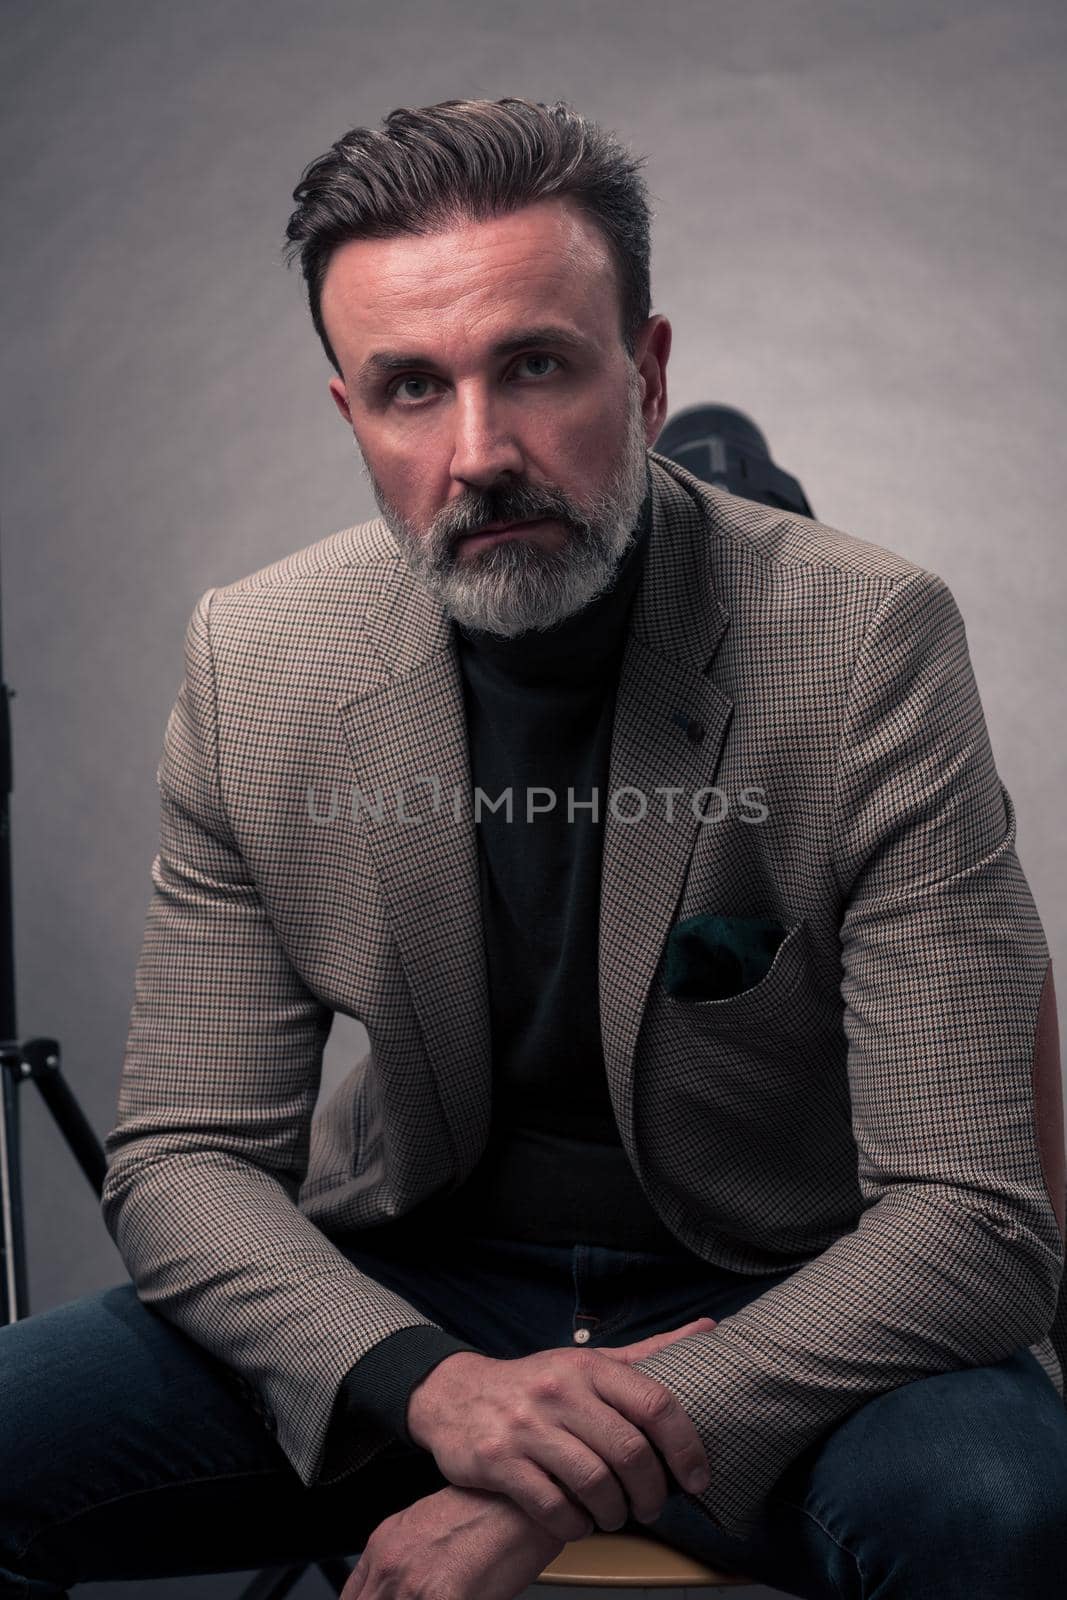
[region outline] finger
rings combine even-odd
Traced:
[[[614,1359],[621,1360],[632,1363],[655,1353],[683,1337],[696,1333],[710,1331],[717,1325],[715,1319],[708,1317],[701,1317],[679,1329],[655,1334],[644,1339],[624,1346],[597,1346],[600,1353],[609,1355]]]
[[[656,1353],[682,1338],[693,1334],[711,1331],[717,1325],[713,1319],[703,1318],[681,1329],[659,1333],[623,1346],[598,1346],[599,1352],[608,1355],[614,1360],[632,1364]]]
[[[621,1485],[625,1496],[626,1514],[643,1523],[654,1522],[662,1512],[670,1488],[663,1464],[645,1433],[627,1421],[617,1408],[607,1407],[610,1439],[600,1447],[601,1456]],[[600,1524],[608,1532],[625,1525],[625,1519],[612,1525]]]
[[[572,1501],[591,1517],[595,1526],[603,1531],[615,1531],[623,1527],[631,1511],[625,1485],[614,1469],[613,1461],[625,1462],[643,1448],[654,1455],[641,1434],[622,1420],[616,1411],[586,1393],[582,1410],[571,1413],[566,1426],[557,1426],[539,1433],[526,1449],[542,1471],[555,1479]],[[663,1479],[664,1497],[668,1489]]]
[[[571,1542],[585,1537],[593,1531],[595,1524],[591,1514],[582,1508],[535,1462],[527,1459],[522,1466],[508,1471],[506,1484],[501,1484],[495,1492],[504,1492],[517,1507],[555,1539],[565,1542]]]
[[[693,1422],[667,1387],[626,1363],[597,1363],[592,1370],[592,1381],[597,1394],[639,1430],[659,1453],[681,1487],[698,1493],[708,1484],[709,1468],[702,1442]],[[642,1461],[642,1474],[649,1471]]]
[[[554,1479],[572,1501],[590,1514],[596,1527],[609,1532],[622,1528],[630,1514],[643,1521],[654,1521],[661,1512],[670,1488],[661,1461],[645,1433],[622,1415],[619,1407],[603,1401],[587,1377],[586,1386],[578,1390],[567,1410],[566,1421],[530,1432],[524,1437],[522,1457],[491,1469],[498,1480],[492,1486],[508,1494],[534,1521],[560,1537],[571,1539],[582,1535],[562,1531],[562,1521],[551,1520],[562,1513],[558,1501],[519,1499],[513,1488],[522,1469],[535,1464],[544,1480],[525,1479],[535,1495],[543,1498],[545,1483]]]

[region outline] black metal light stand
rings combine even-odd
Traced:
[[[62,1074],[60,1045],[54,1038],[37,1037],[22,1041],[17,1040],[10,836],[10,796],[12,789],[12,747],[9,707],[15,693],[2,681],[2,650],[0,646],[0,1324],[23,1320],[29,1313],[20,1145],[19,1089],[26,1083],[35,1083],[62,1136],[99,1199],[107,1167],[105,1151]],[[309,1564],[263,1569],[244,1590],[240,1600],[284,1600]],[[351,1569],[343,1559],[326,1559],[315,1563],[336,1596],[347,1580]]]
[[[104,1150],[61,1074],[59,1042],[48,1037],[18,1041],[16,1020],[10,834],[10,795],[12,787],[12,749],[9,708],[14,692],[2,681],[2,652],[0,648],[0,1321],[7,1325],[28,1315],[28,1299],[19,1131],[19,1088],[30,1081],[36,1085],[60,1132],[96,1192],[100,1195],[106,1167]]]

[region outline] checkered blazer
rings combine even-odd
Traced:
[[[637,1363],[676,1395],[699,1429],[713,1473],[701,1503],[729,1534],[743,1537],[778,1476],[801,1451],[874,1396],[926,1375],[995,1361],[1029,1345],[1062,1395],[1067,1333],[1062,1299],[1065,1199],[1063,1112],[1053,980],[1046,939],[1016,852],[1014,805],[995,768],[960,615],[946,582],[904,557],[811,520],[728,495],[650,451],[653,514],[646,568],[629,620],[611,748],[598,948],[600,1017],[607,1077],[622,1143],[656,1212],[689,1248],[735,1273],[791,1275],[716,1327]],[[389,1333],[431,1320],[349,1263],[331,1238],[399,1216],[471,1172],[489,1131],[491,1060],[474,823],[461,684],[448,618],[413,579],[381,518],[342,531],[200,599],[188,624],[184,673],[158,767],[162,822],[103,1197],[104,1218],[142,1299],[230,1367],[305,1485],[333,1482],[370,1461],[391,1437],[376,1420],[341,1437],[329,1425],[342,1375]],[[729,998],[678,998],[662,981],[669,929],[698,913],[774,918],[786,932],[765,976]],[[316,1111],[323,1048],[335,1011],[364,1023],[371,1050]]]

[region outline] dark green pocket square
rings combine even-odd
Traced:
[[[676,998],[706,1000],[724,999],[740,993],[759,983],[771,966],[787,929],[770,917],[727,916],[704,913],[679,921],[671,928],[668,940],[664,981],[667,992]]]

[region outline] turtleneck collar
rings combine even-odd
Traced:
[[[623,639],[627,615],[643,571],[652,519],[651,471],[646,466],[646,492],[635,528],[635,537],[618,566],[610,587],[574,614],[547,630],[532,630],[513,638],[503,638],[486,631],[452,623],[454,638],[461,660],[476,656],[480,664],[512,679],[531,682],[569,681],[579,675],[586,680],[612,663]]]

